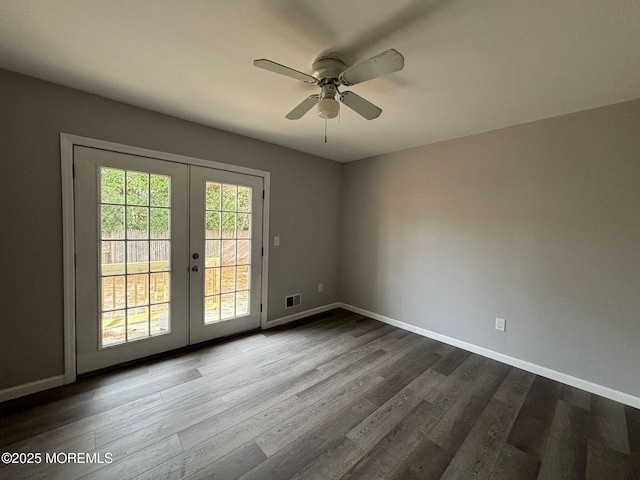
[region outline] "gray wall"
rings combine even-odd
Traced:
[[[174,118],[6,71],[0,69],[0,249],[1,272],[0,289],[0,389],[45,378],[63,373],[63,312],[61,187],[59,133],[63,132],[152,149],[254,168],[271,172],[270,231],[281,238],[281,247],[270,247],[268,317],[272,319],[338,301],[339,206],[342,164]],[[294,293],[303,293],[303,306],[284,311],[284,296]],[[324,293],[317,293],[318,282],[324,282]]]
[[[423,328],[640,397],[640,101],[634,101],[349,163],[344,168],[341,243],[341,298],[346,303]],[[507,318],[507,332],[494,330],[495,317]]]

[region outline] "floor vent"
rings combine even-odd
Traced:
[[[287,296],[285,299],[285,308],[289,308],[300,305],[301,303],[301,294],[294,294],[296,295]]]

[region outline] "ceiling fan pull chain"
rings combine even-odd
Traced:
[[[324,126],[324,143],[327,143],[327,120],[325,117]]]

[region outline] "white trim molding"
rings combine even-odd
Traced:
[[[627,405],[636,408],[640,408],[640,398],[582,379],[542,366],[497,352],[425,329],[344,303],[340,302],[337,306],[345,309],[423,336],[463,349],[506,364],[586,391]]]
[[[338,308],[343,305],[339,303],[333,303],[300,312],[268,321],[266,327],[264,325],[263,328],[270,328],[288,323],[310,316],[321,313]]]
[[[75,333],[75,237],[73,167],[73,150],[74,140],[72,136],[61,134],[60,142],[61,154],[62,214],[63,254],[63,308],[64,342],[64,384],[73,383],[76,379],[76,352],[75,348],[76,342]]]
[[[67,383],[64,375],[59,375],[16,386],[0,390],[0,402],[6,401],[32,394],[49,389],[61,386]]]

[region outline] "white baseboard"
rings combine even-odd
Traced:
[[[338,308],[342,305],[339,302],[334,303],[318,307],[300,312],[290,315],[267,321],[263,328],[270,328],[288,323],[313,315]]]
[[[12,387],[6,389],[0,390],[0,402],[6,401],[35,393],[60,386],[65,385],[65,379],[64,375],[59,375]]]
[[[582,379],[554,370],[469,343],[428,330],[344,303],[339,303],[338,306],[345,309],[397,327],[463,349],[521,369],[592,393],[640,409],[640,398]]]

